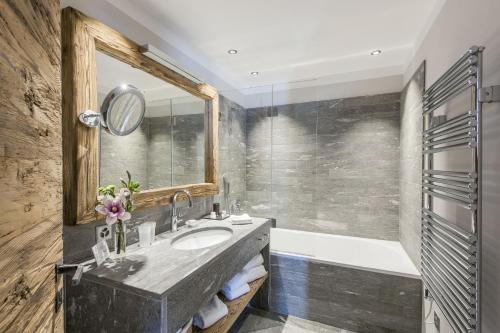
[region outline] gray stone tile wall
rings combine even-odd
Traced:
[[[276,217],[278,227],[300,230],[393,240],[399,240],[398,216],[399,212],[399,151],[400,93],[276,106],[273,110],[273,117],[269,117],[272,108],[247,109],[247,196],[249,211],[254,215]]]
[[[161,117],[147,118],[149,125],[147,168],[148,177],[147,188],[157,188],[161,187],[172,186],[172,146],[171,148],[172,135],[171,122],[172,118],[169,116]]]
[[[262,217],[268,217],[272,216],[271,197],[271,169],[272,171],[271,148],[272,118],[268,117],[272,109],[270,106],[266,108],[261,108],[247,109],[246,128],[246,207],[250,215]]]
[[[120,184],[120,177],[126,177],[125,171],[129,170],[136,181],[138,181],[142,184],[148,184],[148,150],[149,122],[146,118],[137,130],[127,136],[115,136],[109,133],[102,127],[100,131],[100,159],[99,182],[100,186],[111,184]]]
[[[121,137],[108,134],[105,130],[101,130],[100,152],[101,156],[100,175],[100,184],[104,185],[111,184],[119,184],[120,178],[125,176],[125,170],[129,170],[135,179],[141,183],[142,189],[149,189],[186,184],[200,183],[204,182],[204,114],[192,114],[190,115],[182,115],[144,118],[140,128],[127,136]]]
[[[401,146],[400,157],[400,168],[401,172],[399,185],[400,187],[400,196],[401,200],[399,214],[399,225],[400,229],[399,234],[400,242],[416,266],[420,269],[421,215],[421,202],[422,198],[421,185],[422,156],[421,152],[422,148],[422,97],[425,85],[425,63],[422,63],[402,92],[401,103],[401,131],[400,142]]]
[[[172,155],[173,163],[172,182],[173,186],[187,184],[203,183],[205,179],[204,164],[205,157],[204,150],[205,137],[204,136],[204,114],[191,114],[189,115],[177,115],[172,117]]]
[[[65,331],[75,333],[102,332],[162,332],[163,320],[162,305],[160,301],[128,293],[119,289],[95,283],[82,278],[78,286],[71,285],[70,279],[65,279]],[[126,264],[130,266],[131,271],[141,269],[141,263],[128,260]]]
[[[360,333],[384,333],[388,332],[411,333],[421,333],[422,313],[421,307],[422,295],[422,283],[420,279],[346,267],[316,261],[294,256],[271,254],[271,285],[270,310],[276,313],[295,316],[340,328]]]
[[[220,194],[214,199],[222,204],[224,202],[223,195],[222,176],[225,174],[230,183],[230,197],[232,201],[239,200],[243,203],[246,201],[246,159],[247,149],[245,140],[246,134],[246,109],[221,95],[219,102],[220,108],[219,135],[219,158],[220,162],[219,169],[219,174]]]

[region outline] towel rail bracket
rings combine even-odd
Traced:
[[[496,85],[494,86],[484,87],[480,89],[479,94],[479,101],[485,103],[487,103],[500,102],[500,85]]]

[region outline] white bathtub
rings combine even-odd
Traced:
[[[399,242],[393,241],[377,240],[365,238],[335,235],[275,228],[271,230],[271,251],[276,253],[296,255],[310,258],[314,260],[333,263],[339,265],[360,269],[375,271],[409,277],[421,277],[418,271]]]

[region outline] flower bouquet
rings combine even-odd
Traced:
[[[106,222],[110,227],[116,223],[114,241],[116,257],[124,257],[126,253],[126,229],[125,222],[131,219],[131,213],[133,210],[132,194],[138,192],[140,185],[138,182],[132,181],[130,172],[126,170],[128,180],[121,179],[121,185],[122,185],[117,194],[115,185],[109,185],[98,188],[99,202],[95,209],[98,212],[106,217]]]

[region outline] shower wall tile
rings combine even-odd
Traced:
[[[420,279],[336,265],[293,256],[274,254],[271,257],[271,296],[270,307],[271,311],[285,315],[291,315],[350,330],[361,333],[395,332],[408,333],[421,333],[422,303],[422,283]]]
[[[399,237],[402,245],[416,266],[420,269],[421,205],[422,194],[421,190],[422,150],[421,140],[422,136],[422,97],[425,86],[425,63],[422,63],[404,89],[401,96],[401,131],[400,140],[401,144],[400,165],[401,172],[400,181],[400,195],[401,201],[399,213]]]
[[[172,137],[173,142],[172,147],[173,152],[172,156],[173,164],[173,169],[172,178],[173,186],[185,184],[201,183],[205,180],[204,163],[204,114],[191,114],[189,115],[181,115],[173,116]]]
[[[271,184],[272,172],[271,174],[272,158],[271,136],[272,126],[270,115],[272,111],[271,107],[247,109],[246,116],[246,176],[246,201],[245,206],[249,214],[256,216],[273,217],[271,204],[272,200]]]
[[[337,226],[342,224],[345,229],[337,230],[337,234],[393,240],[398,240],[399,172],[398,160],[399,156],[399,103],[400,95],[398,93],[322,102],[319,109],[317,143],[318,147],[315,186],[317,190],[316,210],[318,218],[325,220],[333,220]]]
[[[172,186],[172,153],[171,140],[172,142],[171,119],[170,115],[165,117],[146,118],[149,122],[148,158],[147,160],[148,170],[148,188],[155,188],[168,186]]]
[[[149,120],[145,119],[137,130],[126,136],[117,136],[110,134],[103,128],[100,129],[100,135],[99,152],[101,157],[100,161],[99,180],[100,187],[110,184],[120,184],[120,178],[126,176],[125,171],[129,169],[135,180],[143,184],[148,184],[147,170],[149,125]]]
[[[283,228],[394,240],[398,240],[399,190],[399,112],[400,93],[276,106],[273,113],[274,117],[270,118],[270,108],[248,109],[247,117],[247,193],[254,192],[248,197],[249,207],[256,206],[264,210],[250,210],[254,214],[270,214],[277,219],[278,226]],[[265,202],[270,197],[272,201],[270,210]]]
[[[225,97],[221,96],[220,101],[219,144],[220,172],[219,171],[220,194],[214,199],[222,204],[224,203],[224,196],[222,184],[222,176],[225,175],[230,182],[230,201],[233,202],[239,200],[243,205],[246,201],[246,159],[247,149],[245,137],[246,137],[246,126],[247,121],[245,108]],[[225,206],[223,209],[228,210]]]
[[[303,230],[301,220],[316,220],[316,214],[314,209],[315,197],[314,179],[316,172],[315,160],[317,156],[316,141],[316,133],[318,109],[318,102],[303,103],[277,106],[272,119],[273,124],[272,141],[272,215],[277,219],[279,227]]]

